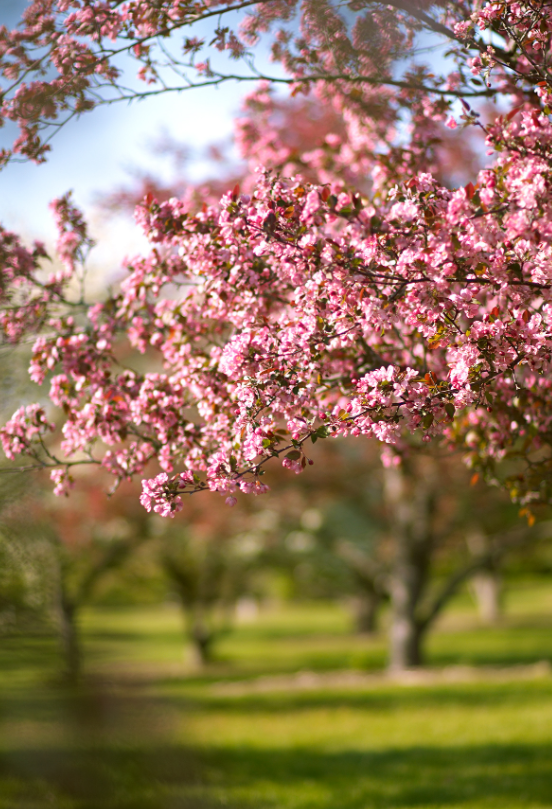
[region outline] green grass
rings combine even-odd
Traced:
[[[217,785],[233,805],[309,809],[436,806],[499,807],[551,806],[552,802],[551,754],[552,684],[545,680],[531,683],[478,684],[415,688],[388,687],[289,694],[272,694],[229,700],[204,700],[193,736],[203,742],[205,754],[219,783],[212,786],[208,794],[217,794]]]
[[[345,687],[336,675],[332,687],[297,688],[296,672],[312,671],[321,674],[351,669],[372,672],[385,665],[385,640],[352,637],[345,608],[320,604],[272,609],[220,641],[217,662],[203,675],[185,668],[181,618],[174,607],[87,611],[82,621],[88,677],[78,688],[63,687],[59,680],[59,659],[53,638],[2,639],[0,643],[0,809],[213,809],[440,809],[515,809],[552,806],[552,677],[544,673],[505,680],[496,675],[476,682],[443,682],[414,686],[393,684],[378,677]],[[552,582],[531,582],[513,589],[508,598],[508,620],[498,630],[480,628],[468,596],[459,597],[428,643],[428,665],[437,668],[452,665],[516,666],[552,659]],[[266,675],[280,677],[270,691],[260,688]]]

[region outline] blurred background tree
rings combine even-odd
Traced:
[[[229,511],[215,494],[204,498],[197,498],[186,504],[184,511],[173,523],[160,519],[155,520],[159,530],[159,561],[168,583],[169,591],[175,595],[182,609],[187,643],[191,647],[193,664],[200,667],[212,661],[215,643],[231,630],[239,603],[248,598],[253,598],[258,592],[258,573],[262,564],[263,537],[254,530],[252,516],[245,509]]]
[[[379,608],[389,601],[389,663],[397,671],[422,664],[425,636],[458,590],[475,580],[473,588],[484,621],[492,609],[495,620],[499,608],[498,591],[489,594],[490,586],[482,593],[481,577],[496,579],[502,563],[512,554],[531,556],[550,537],[550,524],[531,527],[519,522],[518,510],[500,491],[491,489],[470,474],[459,457],[437,454],[405,455],[398,464],[381,465],[376,449],[368,441],[359,447],[358,442],[338,442],[316,447],[314,469],[290,484],[279,478],[270,496],[278,520],[271,555],[272,563],[286,569],[296,582],[294,590],[315,598],[348,598],[354,608],[356,628],[374,632]]]

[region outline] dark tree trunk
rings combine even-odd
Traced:
[[[391,578],[391,614],[389,662],[391,669],[397,671],[420,666],[423,661],[421,644],[423,634],[422,627],[417,619],[417,609],[420,596],[427,582],[427,573],[421,559],[413,552],[414,548],[402,537],[402,541],[395,538],[397,543],[395,563]]]
[[[390,579],[391,617],[389,665],[392,670],[398,671],[419,666],[423,663],[422,645],[427,626],[420,618],[420,604],[428,585],[433,540],[432,521],[434,509],[435,471],[430,459],[422,459],[413,470],[402,466],[385,468],[385,497],[390,519],[394,549],[394,560]]]
[[[201,622],[196,622],[193,626],[190,634],[193,645],[195,661],[199,667],[203,667],[212,661],[213,633],[208,630]]]
[[[360,591],[355,597],[353,603],[354,607],[355,627],[357,633],[370,635],[376,633],[377,629],[377,618],[378,612],[381,602],[381,595],[373,589],[366,588]]]
[[[382,582],[383,574],[383,569],[378,560],[351,542],[342,539],[337,542],[335,550],[349,567],[353,577],[355,594],[351,600],[355,629],[358,634],[372,634],[376,633],[378,611],[385,595],[385,587]]]
[[[204,667],[212,661],[212,651],[216,634],[209,626],[206,616],[204,606],[192,603],[188,600],[187,595],[181,591],[181,602],[185,619],[186,635],[186,640],[191,646],[191,657],[192,665],[199,669]]]
[[[76,605],[70,602],[62,595],[60,602],[60,631],[64,662],[64,675],[71,682],[75,682],[79,678],[81,671],[81,653],[76,616]]]
[[[423,664],[422,644],[423,636],[422,627],[416,622],[410,609],[402,609],[398,608],[394,597],[392,621],[390,631],[390,641],[389,666],[392,671],[401,671],[417,667]]]

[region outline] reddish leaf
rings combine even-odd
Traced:
[[[523,105],[519,105],[514,108],[505,116],[505,120],[507,121],[511,121],[520,110],[521,109]]]

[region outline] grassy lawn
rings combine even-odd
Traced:
[[[0,809],[210,809],[215,806],[236,809],[415,809],[446,807],[513,809],[552,806],[552,678],[543,667],[532,672],[521,669],[507,679],[503,671],[486,668],[477,682],[430,680],[425,684],[392,683],[374,674],[385,662],[385,641],[351,636],[347,611],[334,605],[306,605],[267,611],[220,641],[217,662],[203,675],[186,669],[180,616],[174,607],[124,610],[91,610],[82,618],[88,677],[79,688],[62,687],[57,676],[59,664],[55,642],[52,638],[4,639],[0,640]],[[428,664],[435,669],[452,666],[511,667],[552,660],[552,584],[534,582],[512,589],[507,605],[508,619],[498,630],[480,628],[467,595],[458,599],[428,643]],[[350,680],[350,669],[368,673]]]

